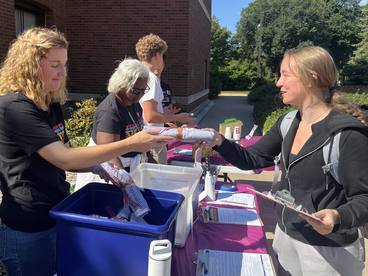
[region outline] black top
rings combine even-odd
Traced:
[[[38,155],[36,151],[47,145],[60,140],[66,144],[69,140],[65,131],[65,125],[63,116],[59,103],[51,104],[49,111],[42,111],[27,97],[21,93],[9,93],[0,97],[0,179],[3,198],[0,207],[0,216],[4,224],[15,230],[26,232],[34,232],[46,230],[54,226],[56,222],[48,214],[50,209],[69,195],[70,184],[65,181],[66,176],[64,171],[56,167]]]
[[[167,106],[171,104],[172,103],[171,96],[172,94],[170,85],[165,82],[162,79],[161,82],[161,86],[163,93],[164,99],[163,97],[162,104],[163,106]]]
[[[92,135],[92,140],[96,143],[97,132],[102,132],[112,134],[116,134],[120,135],[120,139],[122,140],[129,137],[134,135],[137,131],[137,125],[140,131],[143,129],[142,106],[138,103],[133,104],[130,106],[124,106],[124,105],[117,96],[113,94],[109,94],[98,106],[96,110],[94,115]],[[133,157],[140,153],[136,152],[130,152],[122,156],[125,157]],[[130,117],[129,113],[131,114],[132,118]]]
[[[296,202],[304,207],[311,213],[326,209],[335,209],[340,214],[341,225],[336,225],[331,233],[327,235],[321,235],[317,232],[302,218],[295,212],[279,205],[275,206],[279,227],[290,236],[302,242],[313,245],[338,247],[352,244],[358,237],[357,228],[368,221],[368,204],[368,179],[366,171],[368,162],[368,138],[367,127],[354,117],[333,109],[326,118],[312,125],[312,134],[293,161],[290,160],[290,151],[300,120],[299,111],[294,119],[283,141],[280,126],[283,116],[281,116],[274,126],[256,143],[250,147],[244,148],[235,143],[225,139],[220,147],[213,147],[225,160],[238,167],[245,170],[268,167],[274,165],[273,160],[282,150],[280,163],[282,171],[281,182],[274,188],[273,192],[284,189],[288,190],[294,198]],[[321,166],[325,165],[323,154],[323,144],[328,142],[332,134],[341,129],[339,163],[338,172],[340,184],[335,181],[326,186],[326,177]]]

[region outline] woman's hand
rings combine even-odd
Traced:
[[[109,182],[111,178],[110,177],[103,169],[100,165],[96,165],[96,166],[91,167],[91,171],[93,174],[100,175],[98,176],[106,182],[106,183],[110,183]]]
[[[319,234],[324,235],[331,233],[335,225],[336,224],[340,224],[340,218],[339,214],[336,210],[330,209],[325,209],[311,215],[318,218],[322,221],[318,221],[300,213],[299,215],[305,219]]]
[[[212,144],[208,144],[204,141],[198,141],[193,144],[193,146],[201,148],[211,148],[215,146],[220,146],[222,143],[222,139],[221,134],[213,129],[209,128],[206,128],[201,130],[207,131],[211,131],[214,133],[214,137],[211,143]]]
[[[164,136],[154,135],[157,134],[160,130],[161,129],[156,129],[154,130],[143,130],[128,138],[134,148],[132,151],[143,152],[147,152],[153,148],[154,147],[161,147],[166,144],[170,141],[175,139],[174,138],[170,136]]]

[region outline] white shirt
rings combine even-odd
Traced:
[[[161,87],[160,82],[156,75],[153,74],[150,69],[149,74],[149,76],[148,85],[151,89],[141,98],[140,103],[143,109],[143,102],[148,101],[152,99],[156,102],[157,102],[157,112],[163,114],[163,105],[162,107],[163,93]],[[164,123],[147,123],[147,122],[145,118],[144,109],[143,110],[143,117],[146,125],[149,126],[164,127]]]

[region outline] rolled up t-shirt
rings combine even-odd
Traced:
[[[211,143],[214,138],[214,133],[211,131],[202,130],[193,128],[185,128],[163,127],[152,127],[146,126],[145,125],[144,130],[151,130],[160,129],[159,133],[155,134],[157,135],[164,136],[172,136],[174,139],[179,140],[185,142],[193,142],[200,141],[198,140],[204,141],[208,144],[212,144]]]

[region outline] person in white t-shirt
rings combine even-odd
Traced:
[[[150,87],[149,91],[144,95],[140,101],[143,109],[143,116],[145,123],[149,126],[164,127],[164,123],[174,121],[178,121],[184,123],[188,123],[195,120],[193,113],[184,113],[176,114],[180,109],[173,108],[172,106],[164,107],[162,106],[163,94],[159,80],[154,73],[156,73],[163,70],[163,56],[166,52],[168,47],[165,41],[158,36],[153,34],[149,34],[139,39],[136,45],[136,52],[139,59],[146,67],[150,69],[148,86]],[[151,153],[154,161],[160,164],[167,164],[167,151],[166,147],[162,147],[152,148]]]

